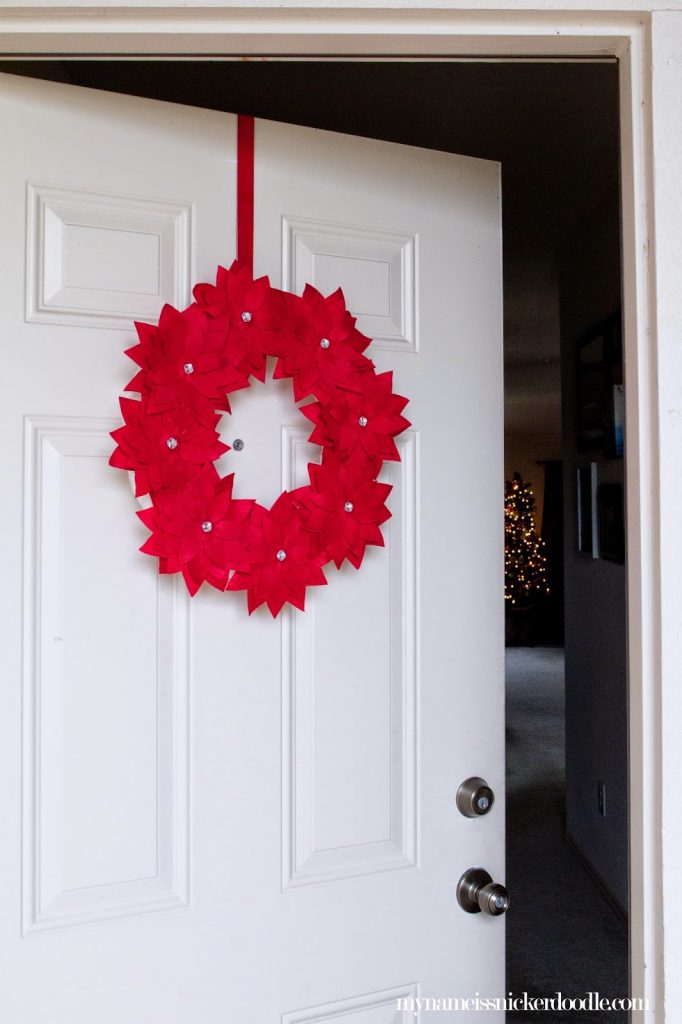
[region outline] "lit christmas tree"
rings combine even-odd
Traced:
[[[517,472],[513,480],[506,482],[505,491],[505,599],[509,606],[524,607],[532,603],[535,597],[550,593],[547,581],[547,561],[544,552],[544,543],[535,533],[535,500],[530,484],[523,481]]]

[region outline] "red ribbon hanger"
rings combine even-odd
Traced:
[[[239,114],[237,122],[237,259],[253,276],[254,214],[254,116]]]

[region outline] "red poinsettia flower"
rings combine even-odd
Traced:
[[[125,389],[140,392],[147,400],[147,406],[150,412],[166,411],[180,400],[186,401],[200,418],[208,410],[209,414],[218,409],[230,412],[227,393],[249,386],[248,380],[227,358],[224,332],[217,323],[206,315],[198,315],[190,310],[181,312],[166,304],[162,310],[158,326],[135,323],[140,342],[125,353],[142,368]]]
[[[249,571],[237,571],[228,584],[228,590],[246,590],[249,615],[262,604],[266,603],[273,617],[277,616],[286,602],[304,610],[306,586],[323,585],[327,582],[321,567],[326,557],[315,542],[315,536],[303,527],[299,505],[288,492],[283,492],[269,511],[256,504],[249,521],[250,533],[247,546],[250,565]]]
[[[373,363],[362,354],[370,343],[370,339],[361,334],[355,326],[357,320],[347,311],[343,293],[340,288],[326,298],[310,284],[306,286],[301,298],[288,293],[282,293],[286,320],[283,332],[281,355],[274,374],[275,378],[292,377],[296,402],[312,394],[321,399],[328,398],[336,388],[359,390],[358,377],[373,369]]]
[[[179,489],[158,491],[154,496],[154,506],[137,513],[139,517],[153,533],[139,550],[160,558],[160,573],[181,572],[191,595],[195,594],[204,581],[220,590],[225,590],[232,570],[248,571],[249,563],[246,547],[247,521],[254,504],[254,500],[236,500],[232,498],[234,474],[221,479],[211,464],[203,468],[192,481]]]
[[[380,374],[363,374],[360,379],[361,391],[338,391],[327,404],[311,403],[301,407],[301,412],[316,425],[309,439],[313,443],[333,447],[338,455],[343,457],[358,450],[363,452],[371,459],[399,461],[400,457],[393,438],[410,426],[410,422],[401,415],[409,400],[392,392],[392,371]]]
[[[249,270],[235,260],[229,270],[219,266],[215,285],[201,283],[195,286],[194,293],[197,308],[215,321],[217,327],[226,336],[226,350],[230,360],[245,377],[252,375],[261,381],[265,381],[267,355],[275,352],[278,348],[276,340],[281,330],[281,294],[271,287],[267,276],[254,280]]]
[[[384,503],[392,489],[391,485],[377,482],[374,478],[375,465],[360,454],[345,464],[326,452],[322,465],[309,464],[310,487],[302,488],[293,494],[294,499],[300,498],[306,510],[305,523],[307,528],[319,534],[321,544],[338,569],[346,558],[358,569],[361,565],[367,545],[384,546],[384,540],[379,526],[392,516]]]
[[[195,476],[199,466],[213,462],[230,448],[220,441],[216,428],[220,416],[213,414],[201,423],[186,404],[179,403],[165,413],[149,413],[144,400],[140,402],[122,397],[119,404],[126,424],[110,434],[118,444],[109,461],[111,466],[134,471],[137,497],[167,487],[178,487]]]

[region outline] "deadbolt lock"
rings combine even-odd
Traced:
[[[510,903],[508,892],[502,884],[493,882],[492,876],[483,868],[470,868],[461,877],[458,883],[456,895],[460,906],[468,913],[484,913],[491,916],[499,916],[506,912]]]
[[[492,807],[495,799],[493,791],[484,779],[477,777],[470,777],[461,784],[456,795],[456,803],[459,810],[466,817],[473,818],[488,814]]]

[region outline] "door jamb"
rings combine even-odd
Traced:
[[[621,101],[620,129],[624,348],[628,453],[626,483],[628,518],[628,646],[630,871],[630,993],[647,1001],[648,1009],[633,1011],[632,1021],[647,1024],[664,1020],[661,803],[662,764],[660,594],[657,350],[655,307],[653,299],[653,201],[650,16],[644,12],[621,14],[589,10],[499,11],[359,9],[364,0],[345,0],[343,9],[255,8],[243,0],[243,7],[201,9],[71,7],[57,10],[5,8],[0,14],[3,56],[236,56],[325,57],[426,59],[456,57],[618,57]]]

